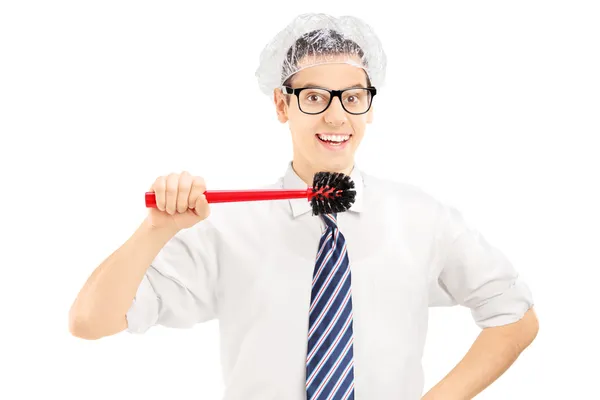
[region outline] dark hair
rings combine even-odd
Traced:
[[[344,54],[355,55],[363,60],[364,67],[368,66],[367,62],[364,58],[364,52],[360,46],[355,42],[346,38],[336,31],[328,29],[318,29],[307,33],[298,38],[288,51],[286,57],[286,65],[295,64],[300,60],[307,56],[311,56],[316,54],[315,49],[319,49],[319,55],[333,55]],[[286,68],[282,68],[282,75],[281,80],[285,79],[282,85],[287,86],[291,86],[295,75],[292,75],[286,79]],[[370,80],[367,74],[367,86],[371,86]],[[286,100],[289,104],[290,97],[286,95]]]

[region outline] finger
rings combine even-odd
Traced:
[[[177,202],[177,198],[179,179],[179,174],[172,173],[167,176],[166,185],[166,200],[165,207],[167,214],[174,215],[176,211]]]
[[[192,176],[188,172],[184,171],[179,177],[178,192],[176,206],[177,212],[184,213],[188,208],[188,204],[190,192],[192,185]]]
[[[165,211],[165,203],[166,177],[160,175],[155,181],[151,188],[151,189],[155,194],[156,207],[161,211]]]
[[[197,197],[194,207],[194,213],[201,218],[204,219],[208,217],[210,213],[210,209],[208,203],[204,194],[201,194],[201,195]]]
[[[196,202],[199,196],[203,195],[205,191],[205,184],[203,178],[199,177],[194,177],[193,180],[189,197],[189,201],[188,206],[191,208],[195,208]]]

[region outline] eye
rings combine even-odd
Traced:
[[[311,93],[307,93],[305,97],[305,100],[309,102],[313,102],[325,101],[326,99],[324,95],[320,93],[312,92]]]
[[[365,97],[364,91],[360,90],[355,90],[345,93],[344,97],[344,101],[351,104],[356,103],[361,103],[363,100],[364,95]]]

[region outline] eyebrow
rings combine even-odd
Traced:
[[[362,84],[357,84],[344,88],[347,89],[362,88],[366,88],[366,86]],[[305,84],[301,87],[320,87],[322,88],[323,86],[312,83],[311,84],[310,82]]]

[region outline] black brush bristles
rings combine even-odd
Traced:
[[[314,177],[312,190],[314,194],[311,199],[312,211],[313,215],[327,214],[343,212],[347,211],[355,201],[356,194],[355,185],[349,176],[341,173],[333,172],[318,172]]]

